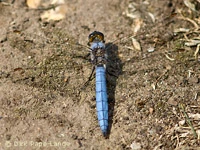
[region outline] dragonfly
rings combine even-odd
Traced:
[[[104,35],[104,34],[98,31],[93,31],[88,37],[88,45],[89,47],[82,45],[78,43],[76,43],[80,46],[88,48],[90,52],[90,56],[91,62],[93,65],[93,67],[91,75],[90,74],[88,81],[84,84],[87,85],[89,81],[90,81],[95,70],[96,76],[95,74],[96,82],[96,109],[98,121],[100,128],[104,137],[107,137],[108,133],[109,122],[109,118],[108,111],[109,113],[108,106],[108,97],[106,79],[106,73],[115,77],[119,76],[117,75],[112,73],[107,70],[106,69],[107,63],[109,62],[108,57],[108,52],[107,50],[114,44],[105,44]],[[128,39],[132,36],[128,36],[121,38],[121,40],[124,39]],[[114,41],[113,42],[120,40],[118,39]]]
[[[107,57],[107,53],[104,38],[104,34],[98,31],[95,31],[90,34],[89,35],[88,39],[89,39],[88,45],[90,46],[90,51],[91,61],[93,65],[93,69],[92,74],[93,74],[95,68],[96,76],[96,106],[97,114],[99,125],[104,136],[106,136],[108,131],[108,99],[106,83],[106,69]]]

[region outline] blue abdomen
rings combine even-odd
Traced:
[[[96,106],[98,118],[99,124],[103,134],[104,134],[104,137],[107,133],[108,127],[108,100],[107,96],[106,79],[106,72],[104,67],[102,66],[97,66],[96,69]]]

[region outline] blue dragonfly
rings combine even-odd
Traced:
[[[105,138],[108,134],[108,130],[109,124],[108,125],[109,120],[108,115],[108,98],[106,80],[106,73],[115,77],[117,77],[119,76],[114,73],[114,74],[107,70],[106,71],[106,67],[109,61],[108,59],[108,55],[107,50],[111,47],[109,46],[114,46],[114,45],[110,43],[105,45],[104,34],[98,31],[95,31],[90,34],[89,34],[88,38],[89,42],[88,41],[88,46],[90,46],[89,50],[90,52],[91,61],[93,65],[92,73],[91,74],[88,80],[85,84],[86,86],[88,83],[88,81],[90,81],[95,69],[96,75],[96,108],[99,125],[104,136]],[[127,36],[120,39],[120,40],[132,37],[131,36]],[[86,46],[77,43],[78,45],[83,46],[85,47]],[[114,42],[119,40],[119,39],[116,40],[112,42]]]
[[[94,66],[93,69],[91,76],[92,75],[94,71],[94,68],[96,71],[96,107],[99,125],[104,136],[106,136],[108,131],[108,100],[106,82],[106,71],[107,53],[103,33],[96,31],[95,31],[91,33],[88,38],[89,40],[88,44],[90,47],[90,51],[91,61]],[[90,75],[89,80],[91,77]]]

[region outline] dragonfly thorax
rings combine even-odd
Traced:
[[[105,65],[106,63],[107,54],[106,53],[105,44],[101,42],[93,42],[91,45],[91,50],[92,48],[91,55],[91,60],[93,64],[98,66],[101,65]]]

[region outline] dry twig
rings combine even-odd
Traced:
[[[184,104],[180,104],[179,107],[183,112],[185,116],[185,118],[192,131],[195,138],[198,138],[198,136],[189,118],[188,114],[187,114],[183,105]]]

